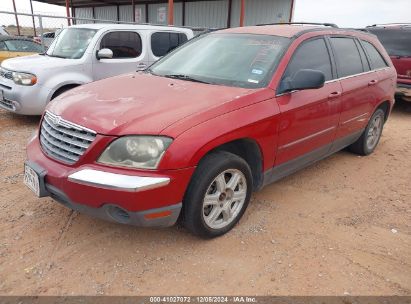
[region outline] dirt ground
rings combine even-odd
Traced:
[[[38,123],[38,117],[21,117],[0,111],[0,295],[160,295],[344,295],[411,295],[411,105],[397,103],[393,113],[385,128],[382,139],[375,153],[368,157],[360,157],[343,151],[272,185],[253,195],[252,202],[240,223],[228,235],[207,241],[196,238],[180,227],[158,230],[148,230],[106,222],[73,212],[48,198],[38,199],[21,183],[26,142]]]

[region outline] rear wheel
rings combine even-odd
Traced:
[[[252,176],[251,171],[247,163],[241,158],[233,154],[226,152],[218,152],[206,156],[201,162],[193,176],[183,202],[184,206],[184,224],[191,232],[197,235],[208,238],[219,236],[231,230],[243,215],[246,209],[250,199],[252,190]]]
[[[356,142],[352,144],[349,148],[352,152],[362,155],[368,155],[372,153],[375,149],[379,142],[382,132],[385,120],[385,112],[381,109],[377,109],[374,113],[369,121],[367,126],[360,138]]]

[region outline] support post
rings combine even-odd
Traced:
[[[13,5],[15,17],[17,29],[18,34],[20,37],[20,30],[18,17],[17,13],[16,8],[15,0],[13,0]]]
[[[77,24],[76,20],[75,17],[76,19],[75,7],[73,5],[73,0],[70,0],[71,13],[71,17],[74,19],[71,19],[73,25]]]
[[[36,37],[37,36],[36,31],[36,27],[35,23],[34,14],[32,2],[32,0],[28,0],[30,1],[30,5],[32,17],[33,29],[34,37]]]
[[[245,9],[245,0],[241,0],[240,15],[240,27],[243,27],[244,25]]]
[[[147,2],[145,5],[145,23],[149,23],[149,5]]]
[[[228,7],[227,22],[227,28],[230,28],[231,26],[231,18],[232,4],[232,0],[228,0]]]
[[[117,23],[120,23],[120,8],[118,4],[117,7]]]
[[[186,3],[185,0],[183,0],[182,3],[182,25],[185,26],[186,22],[185,23],[186,7],[185,8]]]
[[[40,41],[43,48],[43,51],[47,50],[46,49],[44,44],[43,33],[44,33],[43,28],[42,17],[40,16],[38,16],[39,22],[39,27]]]
[[[136,15],[135,8],[135,4],[134,0],[131,1],[132,5],[133,15],[133,20],[132,18],[133,22],[136,22]]]
[[[291,0],[291,5],[289,18],[289,22],[292,22],[294,11],[294,4],[295,6],[294,0]]]
[[[66,13],[68,26],[69,26],[71,25],[70,16],[69,0],[67,0],[65,1],[66,7]]]
[[[168,0],[168,25],[173,25],[174,23],[174,0]]]

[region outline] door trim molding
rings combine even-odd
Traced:
[[[310,135],[299,139],[287,144],[281,146],[277,149],[285,149],[290,147],[308,140],[316,137],[325,133],[327,133],[337,128],[335,127],[337,126],[333,126],[315,133],[311,134]]]
[[[362,129],[347,136],[337,139],[333,142],[311,151],[294,159],[284,163],[278,165],[264,172],[263,183],[262,187],[277,181],[298,171],[341,150],[345,148],[355,142],[361,136],[365,129]]]
[[[341,125],[343,125],[353,121],[358,120],[363,117],[368,116],[369,112],[365,112],[367,113],[364,113],[355,117],[349,119],[341,123]]]

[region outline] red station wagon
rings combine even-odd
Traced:
[[[75,88],[54,100],[43,115],[38,133],[28,144],[28,159],[25,164],[25,183],[39,196],[49,196],[71,209],[114,222],[149,227],[171,226],[180,218],[190,231],[203,237],[214,237],[226,233],[237,223],[246,210],[252,192],[346,147],[362,156],[372,153],[378,144],[383,128],[394,103],[396,73],[389,56],[375,36],[365,32],[320,26],[292,25],[268,25],[227,29],[206,34],[192,40],[163,58],[146,71],[114,77]]]

